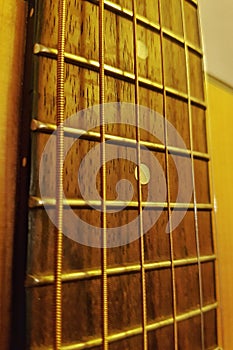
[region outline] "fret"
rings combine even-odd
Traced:
[[[68,127],[64,127],[65,136],[69,137],[77,137],[81,139],[92,141],[100,141],[100,133],[92,131],[87,131],[79,129]],[[34,118],[31,123],[31,130],[34,131],[51,134],[56,130],[56,124],[45,123],[40,121]],[[112,135],[106,133],[104,138],[108,141],[112,141],[112,143],[124,145],[128,147],[135,147],[137,142],[133,139],[127,138],[123,138],[116,135]],[[165,146],[161,144],[158,144],[146,141],[140,140],[139,144],[144,147],[148,148],[148,150],[152,150],[161,152],[165,150]],[[183,149],[178,147],[168,146],[167,147],[170,154],[183,155],[190,155],[191,151],[187,149]],[[192,152],[194,158],[206,160],[208,161],[210,158],[208,154],[197,151]]]
[[[86,201],[82,199],[67,199],[63,202],[64,209],[69,206],[73,208],[89,208],[93,207],[100,208],[101,206],[101,201],[95,200],[90,200]],[[29,197],[29,206],[31,209],[36,208],[43,208],[44,206],[48,206],[52,208],[56,203],[56,198],[47,198],[42,200],[41,198],[33,196]],[[138,206],[138,201],[132,201],[129,202],[125,201],[119,201],[113,200],[115,201],[106,200],[106,207],[109,208],[123,208],[121,207],[135,208],[135,210]],[[159,209],[163,208],[167,208],[168,206],[167,202],[148,202],[142,201],[142,208],[155,208]],[[194,204],[190,203],[176,203],[170,202],[171,209],[184,210],[191,210],[195,209]],[[199,210],[203,210],[208,211],[213,209],[212,204],[208,203],[197,203],[195,207]]]
[[[63,283],[71,281],[81,280],[95,278],[101,276],[101,269],[97,269],[95,270],[90,270],[73,272],[62,274],[62,279]],[[26,277],[25,286],[28,288],[53,284],[54,280],[53,275],[29,275]],[[116,275],[135,272],[140,272],[140,264],[125,266],[113,267],[107,267],[107,275],[111,276],[112,275]],[[159,269],[171,267],[171,260],[151,263],[144,263],[145,271]],[[195,256],[194,258],[180,259],[174,259],[174,266],[178,267],[181,266],[193,265],[198,263],[198,260]],[[204,262],[210,262],[216,260],[216,255],[212,255],[208,256],[200,256],[199,260],[203,263]]]
[[[68,344],[61,347],[62,350],[69,350],[86,349],[94,347],[102,344],[102,338],[95,338],[97,339],[92,339],[82,342],[75,344]],[[108,336],[108,342],[111,343],[124,339],[138,335],[142,333],[142,327],[139,327],[112,334]],[[147,325],[147,332],[151,332],[158,329],[171,325],[175,322],[173,318],[169,318],[167,319],[152,323]],[[196,316],[200,315],[201,312],[200,309],[196,309],[177,316],[177,322],[182,322],[182,321],[191,319]],[[205,313],[216,309],[218,305],[217,303],[213,303],[205,306],[202,311]],[[53,350],[49,346],[48,350]],[[216,348],[216,350],[220,350],[220,348]],[[41,350],[38,347],[37,350]]]
[[[98,71],[99,67],[98,61],[87,59],[84,57],[79,56],[66,52],[65,53],[65,62],[68,63],[89,69],[94,71]],[[105,70],[105,74],[120,79],[133,83],[134,83],[135,77],[133,73],[125,71],[115,67],[105,64],[104,66]],[[44,57],[48,57],[56,60],[57,54],[57,50],[53,48],[47,47],[41,44],[37,43],[34,46],[34,54]],[[162,85],[149,79],[139,76],[138,78],[140,86],[144,86],[148,88],[153,89],[160,91],[163,89]],[[165,86],[165,91],[166,89],[167,94],[173,95],[185,100],[188,98],[187,94],[174,88],[169,86]],[[190,98],[193,104],[195,104],[201,107],[206,108],[205,102],[192,95]]]

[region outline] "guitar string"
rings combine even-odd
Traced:
[[[99,92],[100,114],[100,134],[101,150],[100,154],[101,168],[101,192],[102,196],[101,211],[101,226],[103,230],[102,245],[101,255],[102,273],[101,283],[102,291],[102,317],[103,327],[102,331],[103,343],[103,350],[108,350],[108,302],[107,269],[107,252],[106,221],[106,166],[105,161],[106,157],[105,152],[105,118],[104,113],[105,91],[105,85],[104,78],[105,80],[104,63],[105,59],[104,54],[104,0],[99,0]]]
[[[198,263],[197,261],[198,269],[199,293],[200,305],[201,315],[200,313],[201,323],[201,338],[202,350],[206,349],[205,348],[205,335],[204,325],[203,302],[203,289],[202,274],[202,270],[201,272],[202,267],[200,259],[200,247],[199,236],[198,219],[197,202],[197,198],[195,182],[194,160],[193,153],[193,141],[192,118],[192,109],[190,96],[191,96],[190,72],[189,50],[187,46],[187,33],[185,15],[185,10],[183,0],[181,0],[182,26],[183,24],[184,38],[185,61],[187,81],[188,103],[189,128],[190,136],[191,161],[192,163],[192,180],[193,190],[194,212],[194,217],[195,231],[196,243],[197,255]]]
[[[65,30],[66,0],[59,0],[58,17],[58,46],[57,69],[57,87],[56,106],[57,110],[56,123],[57,127],[56,146],[56,214],[57,224],[55,230],[55,238],[54,281],[55,286],[54,291],[55,310],[54,321],[54,350],[60,350],[62,342],[62,264],[63,242],[63,235],[62,231],[63,221],[63,165],[64,143],[64,99],[65,101],[64,92],[65,70],[64,63],[65,41]]]
[[[140,126],[139,103],[140,103],[139,96],[139,78],[138,69],[137,46],[137,20],[136,16],[137,12],[136,5],[136,0],[132,0],[133,12],[133,47],[134,63],[135,85],[134,84],[135,92],[135,105],[136,127],[136,139],[137,145],[136,149],[137,155],[137,179],[138,201],[139,222],[140,238],[140,254],[141,276],[141,282],[142,304],[142,316],[143,338],[143,349],[147,350],[148,346],[147,333],[146,324],[147,326],[147,315],[146,292],[146,280],[144,262],[144,240],[143,229],[142,206],[142,201],[141,178],[141,173],[140,168],[141,164],[140,143]]]
[[[167,113],[166,106],[166,92],[165,88],[166,84],[165,71],[165,57],[163,41],[163,35],[162,28],[163,24],[162,17],[162,7],[161,0],[158,0],[158,9],[160,28],[160,39],[161,57],[161,61],[163,92],[163,104],[164,126],[165,150],[165,163],[166,169],[167,191],[168,214],[169,224],[169,236],[170,248],[171,270],[172,296],[173,308],[173,316],[174,320],[173,324],[174,338],[174,350],[178,350],[178,335],[177,314],[177,303],[176,286],[175,273],[174,254],[173,239],[172,228],[171,215],[170,182],[169,159],[168,140],[167,125],[167,121],[166,117]]]

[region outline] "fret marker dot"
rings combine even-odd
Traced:
[[[145,60],[148,56],[148,49],[145,43],[140,40],[137,40],[137,56],[141,59]]]
[[[140,163],[140,181],[142,185],[145,185],[149,183],[150,179],[150,171],[148,167],[146,166],[148,165],[146,165],[142,163],[141,165]],[[135,170],[135,177],[137,181],[138,179],[138,168],[136,165]]]

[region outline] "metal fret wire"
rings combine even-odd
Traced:
[[[88,202],[82,199],[67,199],[63,204],[65,209],[68,205],[74,208],[89,208],[90,210],[90,205],[101,208],[101,201],[96,200],[88,201]],[[42,208],[46,205],[53,207],[56,203],[56,199],[52,198],[46,198],[45,200],[34,196],[29,197],[29,208],[33,209],[34,208]],[[129,203],[126,201],[115,201],[107,200],[105,205],[109,208],[118,208],[124,206],[129,208],[138,208],[138,201],[132,201]],[[176,203],[170,202],[170,208],[178,210],[190,210],[194,209],[194,203]],[[168,204],[166,202],[160,203],[162,202],[146,202],[142,201],[142,207],[163,209],[168,207]],[[197,203],[196,205],[198,210],[204,210],[208,211],[213,209],[211,204]]]
[[[104,350],[108,350],[108,338],[107,340],[108,333],[108,301],[107,278],[107,258],[106,235],[106,183],[105,144],[105,122],[104,113],[105,91],[105,85],[104,81],[105,77],[104,70],[104,0],[99,0],[99,92],[100,114],[100,132],[101,150],[100,154],[101,166],[101,192],[102,196],[101,217],[101,226],[103,230],[101,257],[102,261],[102,278],[101,282],[102,286],[102,320],[103,324],[102,331],[103,342],[102,345]]]
[[[65,41],[65,26],[66,4],[66,0],[59,0],[58,17],[58,47],[57,70],[57,95],[56,99],[57,115],[57,126],[58,130],[56,140],[56,214],[57,224],[55,230],[55,249],[54,284],[55,313],[54,318],[54,350],[58,350],[61,349],[62,339],[62,265],[63,243],[63,232],[62,234],[63,224],[63,165],[64,143],[64,88],[65,70],[64,63]]]
[[[172,290],[173,306],[173,313],[174,321],[173,325],[174,333],[174,350],[178,350],[178,334],[177,317],[176,298],[177,300],[176,293],[175,273],[174,256],[173,241],[172,230],[171,216],[170,193],[170,182],[169,163],[168,140],[167,128],[166,111],[166,93],[165,88],[166,84],[165,73],[165,58],[163,44],[163,34],[161,29],[160,34],[161,58],[162,73],[163,93],[163,103],[164,119],[164,123],[165,149],[166,175],[167,181],[167,197],[168,207],[169,229],[170,229],[169,236],[170,245],[171,263]],[[159,16],[159,20],[160,26],[162,29],[162,15],[161,0],[158,0]]]
[[[92,141],[100,141],[100,133],[92,131],[85,132],[84,130],[68,127],[64,127],[64,132],[67,137],[78,137],[81,139]],[[36,131],[40,133],[46,133],[51,134],[56,130],[56,126],[54,124],[46,123],[40,121],[33,118],[31,125],[31,130]],[[122,145],[126,145],[129,147],[135,147],[137,143],[135,139],[126,138],[120,137],[122,136],[113,135],[105,133],[105,140],[110,140],[114,143]],[[152,143],[154,142],[140,140],[140,145],[144,146],[153,151],[161,151],[159,152],[165,151],[165,146],[162,144]],[[187,149],[186,150],[178,147],[168,146],[167,147],[170,154],[183,155],[190,155],[191,151]],[[206,153],[199,152],[194,150],[192,153],[195,159],[196,158],[209,160],[210,156]]]
[[[71,282],[79,280],[86,280],[95,278],[100,277],[102,272],[100,268],[94,269],[72,271],[68,272],[62,274],[62,282]],[[54,275],[41,275],[31,274],[26,277],[25,286],[28,288],[32,288],[41,286],[50,285],[54,283]],[[107,267],[107,276],[122,275],[135,272],[140,272],[141,266],[138,262],[138,264],[132,264],[125,266]],[[145,262],[144,267],[145,271],[148,271],[172,267],[171,266],[171,260],[164,260],[166,261],[152,262]],[[183,266],[187,266],[197,264],[198,260],[196,256],[191,258],[181,259],[175,259],[174,262],[175,267]],[[201,262],[207,262],[216,261],[216,255],[211,255],[209,256],[202,256],[199,258]]]
[[[142,317],[143,339],[143,349],[147,350],[148,346],[147,341],[147,332],[146,325],[147,321],[146,290],[145,272],[144,263],[144,240],[143,229],[142,206],[142,202],[141,179],[141,173],[140,168],[141,164],[140,143],[140,127],[139,104],[139,91],[138,70],[137,47],[137,24],[136,15],[137,11],[136,6],[136,0],[132,0],[133,12],[133,40],[134,64],[135,86],[135,102],[136,124],[136,131],[137,153],[137,173],[138,205],[139,219],[140,241],[140,253],[141,275],[141,280],[142,302]]]
[[[186,0],[180,0],[181,2],[182,21],[184,34],[184,44],[185,54],[187,83],[188,101],[189,128],[190,134],[190,147],[191,151],[192,173],[193,192],[194,210],[195,234],[196,240],[196,244],[198,263],[198,269],[199,291],[200,305],[201,315],[200,313],[201,321],[201,336],[202,350],[204,350],[205,346],[204,318],[203,311],[202,312],[203,307],[203,303],[202,280],[202,276],[200,256],[200,251],[199,234],[198,225],[197,202],[196,194],[195,177],[194,169],[193,146],[193,141],[192,118],[192,109],[190,97],[191,95],[190,79],[189,58],[189,50],[186,43],[187,38],[186,31],[185,15],[184,2]]]
[[[82,342],[70,344],[66,344],[61,347],[61,350],[77,350],[93,348],[102,344],[102,337],[94,338]],[[129,329],[116,333],[109,335],[108,338],[109,343],[111,343],[142,334],[143,330],[141,326]],[[148,332],[154,331],[163,327],[165,327],[173,324],[174,320],[172,316],[171,318],[164,319],[153,323],[147,324],[146,328]],[[177,322],[181,322],[195,317],[201,314],[200,308],[198,308],[181,314],[177,315]],[[213,303],[207,305],[203,307],[203,312],[206,313],[213,310],[217,309],[218,305],[217,303]],[[44,348],[38,347],[33,347],[33,350],[44,350]],[[212,350],[223,350],[218,347]],[[47,350],[51,350],[51,348],[47,348]]]
[[[87,68],[87,69],[95,71],[99,71],[99,62],[97,61],[88,59],[82,56],[77,55],[65,52],[65,62],[81,67]],[[105,71],[105,75],[108,75],[134,84],[135,78],[134,74],[130,72],[105,64],[104,67]],[[39,43],[34,44],[34,54],[44,57],[48,57],[56,60],[57,53],[57,49],[49,47]],[[139,76],[138,78],[139,82],[139,86],[143,86],[159,92],[163,90],[163,86],[156,82],[146,78]],[[188,100],[188,97],[186,93],[177,90],[171,87],[165,86],[166,92],[171,95],[184,100]],[[201,100],[194,97],[190,97],[193,104],[206,108],[205,103]],[[167,36],[173,40],[174,38],[171,34]],[[192,49],[194,52],[198,53],[196,50]],[[191,48],[189,44],[186,45]]]

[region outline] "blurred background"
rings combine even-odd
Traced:
[[[222,315],[222,325],[224,344],[224,349],[232,349],[233,345],[233,335],[232,331],[233,317],[233,281],[232,277],[233,271],[233,237],[232,233],[233,225],[233,206],[232,202],[233,190],[232,182],[233,178],[233,158],[232,154],[233,142],[232,134],[233,128],[233,43],[232,39],[233,25],[232,19],[233,13],[233,2],[229,0],[225,0],[221,1],[215,0],[210,1],[200,0],[199,4],[205,56],[205,63],[207,75],[207,96],[210,138],[209,143],[212,163],[213,186],[215,197],[217,237],[217,251],[219,259],[219,272]]]

